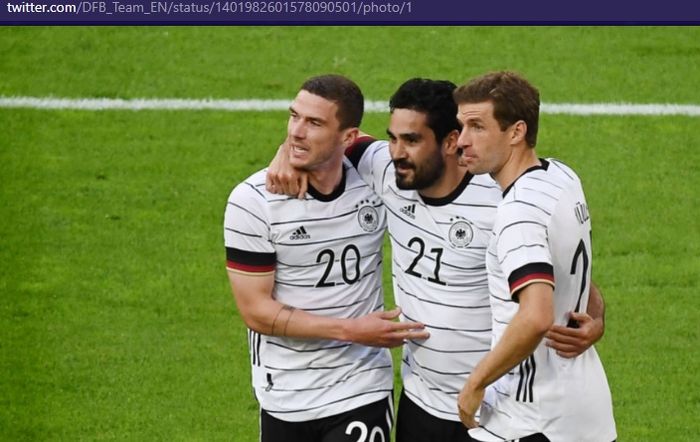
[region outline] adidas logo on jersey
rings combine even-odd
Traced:
[[[299,227],[299,228],[294,231],[290,237],[290,240],[295,240],[310,239],[311,237],[307,232],[303,225]]]
[[[400,209],[400,213],[401,212],[412,219],[415,219],[415,204],[410,204]]]

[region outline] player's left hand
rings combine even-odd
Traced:
[[[573,358],[581,354],[598,341],[603,336],[604,330],[604,324],[601,318],[594,319],[586,313],[582,313],[570,312],[570,319],[575,320],[579,326],[577,329],[559,325],[553,325],[545,336],[547,340],[545,345],[556,350],[558,355],[567,358]]]
[[[478,422],[476,420],[475,415],[483,400],[485,392],[485,389],[477,389],[470,386],[469,382],[467,382],[461,391],[458,397],[458,406],[460,419],[467,428],[474,428],[478,426]]]

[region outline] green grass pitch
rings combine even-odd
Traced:
[[[235,308],[225,275],[221,227],[227,195],[235,184],[267,163],[285,133],[286,112],[148,111],[52,111],[0,107],[0,440],[257,441],[257,406],[250,388],[245,328]],[[0,27],[0,96],[152,98],[291,98],[306,76],[334,71],[355,78],[370,100],[386,100],[403,80],[415,76],[449,79],[457,83],[487,70],[509,68],[526,74],[540,89],[544,102],[612,102],[700,104],[700,27],[410,27]],[[563,159],[580,173],[587,192],[594,228],[594,275],[607,301],[606,337],[597,345],[611,384],[620,441],[694,441],[699,433],[700,395],[698,343],[700,252],[699,209],[700,117],[576,116],[542,115],[539,153]],[[364,130],[379,135],[385,132],[388,114],[376,113],[365,115]]]

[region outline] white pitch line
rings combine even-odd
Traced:
[[[0,108],[24,108],[54,110],[86,110],[95,111],[118,110],[209,110],[232,111],[283,111],[288,109],[291,100],[255,99],[232,100],[222,99],[145,99],[81,98],[32,97],[10,97],[0,96]],[[541,110],[542,114],[587,115],[614,115],[623,116],[627,115],[654,116],[700,116],[700,105],[686,104],[643,104],[621,103],[593,103],[589,104],[575,103],[542,103]],[[388,112],[388,104],[383,101],[365,101],[366,112]]]

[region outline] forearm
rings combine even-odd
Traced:
[[[309,339],[329,339],[347,341],[352,340],[348,331],[350,319],[327,317],[314,314],[283,304],[277,303],[275,315],[270,326],[270,331],[267,335]]]
[[[496,346],[482,359],[468,379],[469,386],[474,389],[483,389],[502,376],[533,353],[554,321],[553,304],[553,287],[547,284],[535,283],[522,289],[519,293],[520,304],[517,312],[507,327]]]
[[[598,320],[604,322],[605,310],[605,306],[601,291],[595,283],[591,280],[591,285],[588,303],[587,308],[587,312],[593,319]]]
[[[468,379],[473,389],[483,389],[505,374],[533,353],[543,338],[546,331],[539,325],[533,322],[533,318],[528,317],[518,312],[509,325],[498,343],[480,362]]]
[[[416,339],[426,339],[430,336],[422,324],[410,321],[396,321],[401,313],[399,308],[389,311],[380,310],[357,317],[348,318],[330,317],[319,315],[286,305],[275,299],[273,295],[274,274],[252,276],[229,271],[229,276],[237,307],[244,321],[249,328],[262,334],[277,336],[311,339],[327,339],[351,342],[370,346],[385,347],[394,347],[402,345],[405,340]]]
[[[270,297],[264,299],[260,297],[256,298],[254,302],[250,302],[239,295],[236,299],[238,308],[245,323],[252,330],[265,335],[300,338],[323,339],[350,340],[347,331],[348,320],[340,318],[325,317],[309,313],[305,311],[279,302]]]

